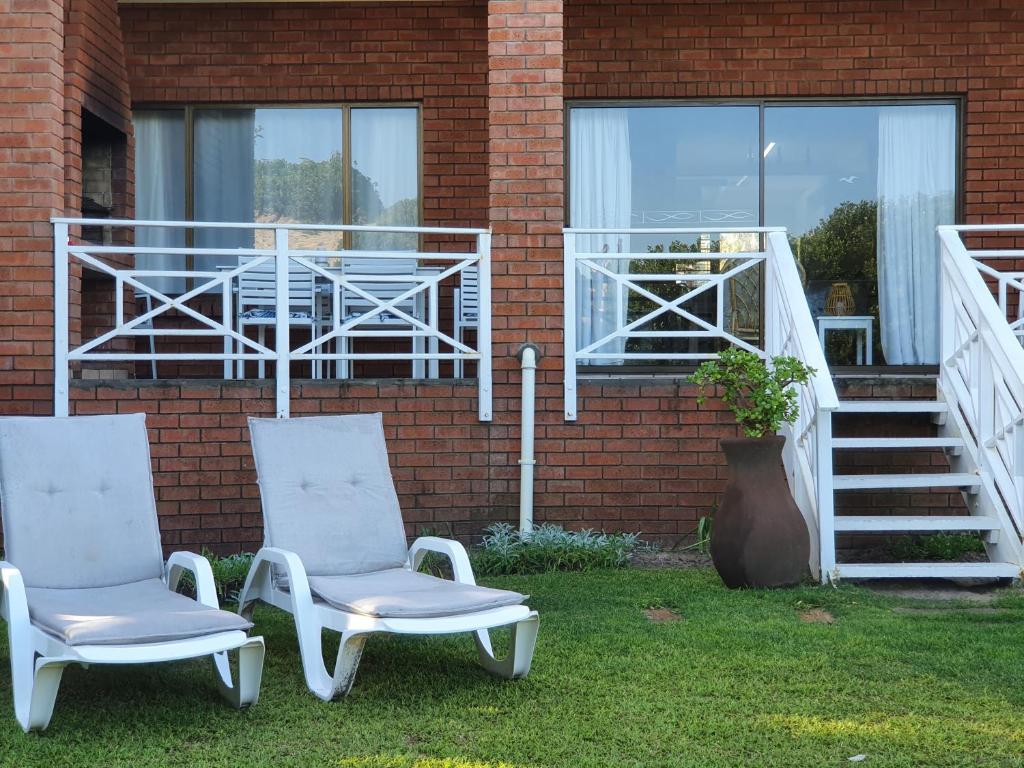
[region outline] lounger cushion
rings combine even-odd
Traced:
[[[314,576],[309,579],[311,591],[318,597],[332,606],[345,611],[381,618],[425,618],[450,616],[521,604],[527,597],[515,592],[464,584],[401,568],[396,568],[373,573],[350,575]]]
[[[30,588],[26,590],[30,617],[35,625],[68,645],[97,645],[155,643],[202,636],[225,631],[248,629],[253,625],[236,614],[207,607],[183,595],[169,591],[160,578],[116,586],[84,589],[60,589]]]
[[[380,413],[339,416],[249,420],[264,515],[266,545],[296,552],[309,575],[364,573],[402,566],[407,558],[407,545],[399,505],[390,470]]]
[[[152,481],[148,438],[143,414],[62,418],[40,417],[13,417],[0,419],[0,490],[6,559],[20,570],[27,587],[58,588],[87,588],[123,584],[161,576],[163,564]]]

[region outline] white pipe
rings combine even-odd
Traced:
[[[520,510],[519,525],[521,533],[533,531],[534,468],[536,463],[534,456],[535,414],[535,375],[538,357],[538,350],[533,344],[525,344],[519,351],[522,373],[521,420],[520,493]]]

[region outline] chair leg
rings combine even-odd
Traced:
[[[31,658],[26,659],[23,654],[19,654],[22,658],[16,659],[12,652],[12,667],[13,689],[16,718],[24,732],[41,731],[46,729],[51,719],[64,668],[71,662],[60,658],[39,658],[33,665]]]
[[[510,650],[507,656],[500,660],[495,657],[488,630],[479,630],[474,633],[480,663],[491,674],[508,679],[517,679],[526,677],[530,670],[539,628],[539,616],[535,611],[527,618],[511,626]]]
[[[233,683],[228,652],[214,654],[212,658],[221,695],[233,706],[240,709],[255,705],[259,698],[265,652],[265,647],[262,638],[253,638],[237,649],[237,685]]]

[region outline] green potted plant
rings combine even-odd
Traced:
[[[713,562],[724,583],[730,587],[780,587],[798,584],[808,564],[810,545],[806,524],[790,492],[783,468],[782,454],[785,438],[776,434],[783,423],[794,423],[799,413],[797,393],[793,385],[807,383],[815,371],[793,357],[778,356],[767,362],[754,353],[734,347],[722,351],[717,359],[703,363],[690,379],[699,387],[698,406],[705,402],[709,388],[720,387],[722,401],[732,410],[745,437],[721,439],[729,468],[729,478],[715,518],[710,548]]]

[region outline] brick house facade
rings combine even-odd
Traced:
[[[0,271],[0,413],[52,413],[52,216],[81,211],[83,124],[97,118],[122,137],[123,160],[115,165],[110,201],[118,215],[132,216],[131,105],[414,101],[422,107],[423,224],[493,228],[494,421],[477,421],[473,386],[462,382],[357,381],[295,383],[294,413],[384,411],[395,474],[411,534],[428,529],[469,538],[490,521],[513,519],[517,502],[519,374],[515,352],[526,340],[539,345],[536,517],[569,525],[635,530],[672,542],[687,536],[712,509],[725,477],[717,439],[736,432],[730,418],[716,402],[697,409],[693,389],[679,378],[581,380],[579,421],[564,422],[562,398],[562,228],[565,224],[565,104],[585,100],[733,100],[936,96],[961,98],[964,129],[961,216],[967,222],[1024,220],[1024,12],[1015,0],[756,0],[718,3],[525,0],[383,3],[119,5],[110,0],[13,0],[3,10],[12,23],[0,30],[5,66],[0,72]],[[164,543],[252,550],[261,540],[259,508],[244,416],[272,412],[273,388],[252,381],[125,381],[114,383],[74,382],[74,413],[148,411]],[[77,321],[90,322],[84,306]]]

